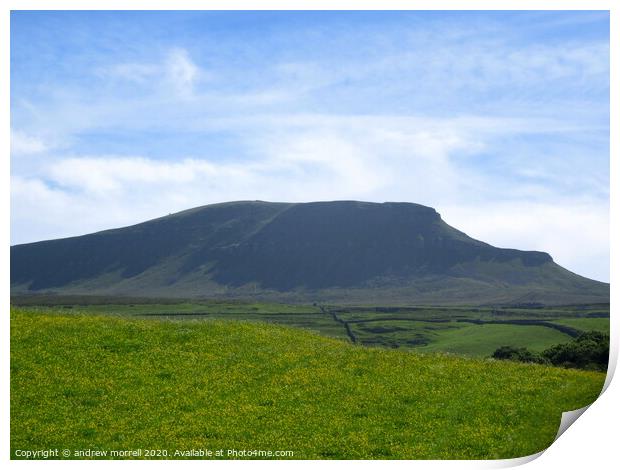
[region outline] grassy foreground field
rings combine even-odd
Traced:
[[[264,323],[212,320],[152,320],[15,309],[11,310],[11,446],[13,459],[17,450],[66,449],[71,452],[88,449],[106,452],[131,450],[160,449],[153,457],[184,458],[174,451],[224,450],[223,458],[231,458],[227,450],[293,451],[287,458],[355,458],[422,459],[509,458],[532,454],[549,446],[557,431],[562,411],[583,407],[595,400],[602,387],[605,374],[526,364],[364,347],[298,329]]]

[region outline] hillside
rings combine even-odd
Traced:
[[[609,285],[584,278],[557,266],[548,253],[498,248],[474,239],[446,224],[434,209],[411,203],[373,203],[346,201],[291,204],[245,201],[204,206],[128,227],[77,237],[11,246],[11,293],[44,292],[155,296],[252,297],[299,301],[389,304],[394,303],[578,303],[609,302]]]
[[[476,459],[520,457],[541,451],[552,443],[563,411],[580,408],[596,400],[606,376],[601,373],[437,354],[418,354],[404,351],[361,347],[301,330],[261,323],[226,321],[159,321],[12,309],[11,314],[11,454],[14,459],[16,449],[91,449],[108,452],[120,449],[162,449],[168,453],[151,457],[183,458],[173,452],[195,449],[219,449],[293,451],[292,456],[270,458],[387,459]]]

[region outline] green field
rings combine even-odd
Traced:
[[[428,346],[419,347],[419,351],[444,351],[453,353],[488,357],[498,348],[506,345],[515,347],[526,344],[530,350],[540,352],[556,344],[570,341],[572,337],[553,329],[540,326],[524,326],[488,324],[484,325],[468,325],[457,329],[447,330]]]
[[[552,328],[540,326],[501,324],[484,324],[480,325],[461,322],[436,323],[419,321],[374,321],[352,324],[353,332],[359,342],[365,345],[393,346],[397,347],[401,345],[407,347],[414,348],[418,351],[433,352],[446,352],[458,354],[485,357],[489,357],[498,348],[502,346],[525,346],[534,351],[541,351],[557,344],[570,341],[571,337]]]
[[[261,322],[154,318],[149,319],[74,313],[74,309],[13,309],[11,313],[11,445],[13,459],[17,449],[97,449],[103,451],[134,449],[165,449],[172,458],[175,450],[208,449],[247,449],[292,451],[295,459],[324,458],[415,458],[506,458],[528,455],[546,448],[556,435],[562,411],[583,407],[595,400],[602,387],[605,374],[528,364],[381,348],[368,348],[302,330]]]
[[[562,319],[554,320],[554,323],[570,326],[584,331],[599,331],[609,333],[610,329],[610,325],[609,318],[569,318],[567,319]]]
[[[568,342],[583,332],[591,330],[609,332],[609,305],[588,305],[541,307],[438,307],[434,306],[404,307],[352,307],[267,303],[257,303],[229,300],[186,301],[170,299],[132,299],[97,297],[53,296],[26,296],[13,298],[12,303],[51,313],[58,312],[121,316],[135,318],[190,320],[232,320],[273,323],[299,328],[369,346],[415,349],[421,351],[440,351],[473,356],[489,356],[500,346],[524,347],[534,351],[541,351],[556,344]]]

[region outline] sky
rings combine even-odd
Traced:
[[[497,246],[547,252],[561,265],[583,276],[609,282],[609,14],[595,11],[443,12],[265,12],[15,11],[11,13],[11,244],[78,235],[129,225],[196,206],[232,200],[256,200],[301,202],[327,200],[404,201],[433,206],[446,222],[473,237]]]

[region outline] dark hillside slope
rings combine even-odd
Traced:
[[[49,291],[84,293],[139,295],[273,297],[304,300],[388,303],[513,302],[530,301],[553,303],[608,301],[610,286],[573,274],[557,265],[547,253],[497,248],[471,238],[446,224],[434,209],[411,203],[373,203],[346,201],[288,204],[255,201],[216,204],[193,209],[132,226],[78,237],[11,246],[11,282],[14,293]]]
[[[121,278],[130,278],[156,266],[172,256],[187,258],[180,271],[188,271],[192,269],[196,259],[201,259],[205,249],[216,251],[221,247],[236,244],[257,230],[288,205],[263,203],[241,204],[218,204],[190,210],[125,228],[104,231],[88,235],[15,246],[11,248],[11,283],[31,282],[29,290],[36,290],[60,287],[69,283],[97,277],[104,273],[118,270]]]
[[[375,204],[351,202],[296,204],[280,214],[260,232],[240,244],[220,252],[214,278],[224,284],[240,285],[257,280],[264,287],[287,290],[302,286],[313,289],[357,286],[380,276],[403,279],[431,274],[441,275],[457,264],[479,260],[483,262],[505,262],[518,259],[526,266],[539,266],[553,260],[545,253],[499,249],[472,239],[445,224],[434,209],[416,204],[397,203]]]

